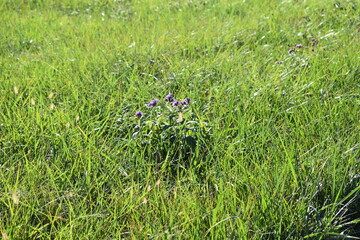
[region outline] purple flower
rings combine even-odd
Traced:
[[[159,100],[158,99],[154,99],[148,103],[147,106],[148,107],[152,107],[156,106],[156,105]]]
[[[175,101],[173,94],[169,93],[164,99],[164,101],[173,102]]]
[[[138,111],[134,114],[138,117],[140,117],[144,114],[140,111]]]
[[[302,44],[296,44],[295,47],[300,48],[304,47],[303,46]]]
[[[179,106],[180,102],[178,101],[174,101],[172,105],[175,106],[173,107]]]
[[[183,100],[182,103],[184,105],[188,105],[190,102],[190,98],[187,98]]]
[[[294,50],[296,49],[290,48],[292,49],[288,50],[289,55],[290,54],[296,51]]]

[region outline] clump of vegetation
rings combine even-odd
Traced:
[[[190,98],[186,98],[181,101],[176,100],[173,94],[169,93],[163,100],[154,99],[146,104],[147,109],[134,113],[137,119],[136,124],[132,124],[133,129],[131,133],[132,138],[138,140],[137,146],[147,153],[144,156],[147,161],[156,161],[161,164],[168,161],[172,165],[185,167],[191,164],[195,167],[199,167],[200,161],[204,163],[210,142],[211,133],[211,129],[206,122],[202,121],[190,108]]]
[[[352,0],[309,0],[305,1],[287,0],[266,1],[220,0],[163,1],[157,0],[118,1],[108,0],[13,0],[0,3],[0,72],[0,235],[2,239],[308,239],[359,239],[360,206],[359,101],[359,2]]]

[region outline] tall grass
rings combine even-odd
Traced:
[[[3,239],[300,239],[352,239],[360,236],[359,134],[360,86],[359,54],[360,4],[354,0],[335,1],[297,0],[250,1],[210,0],[205,1],[113,0],[52,1],[32,0],[2,0],[0,4],[0,92],[0,230]],[[169,93],[173,93],[177,99],[191,98],[190,104],[184,109],[182,121],[177,121],[179,109],[161,100]],[[160,100],[156,107],[146,108],[146,104],[155,98]],[[143,111],[141,119],[135,116],[136,111]]]

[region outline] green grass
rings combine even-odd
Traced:
[[[360,153],[359,149],[360,131],[360,3],[355,0],[332,1],[298,0],[241,1],[225,0],[189,1],[131,0],[116,1],[108,0],[0,0],[0,231],[3,239],[352,239],[360,236]],[[171,114],[178,114],[175,108],[169,108],[161,101],[170,91],[178,99],[191,98],[191,102],[184,112],[184,123],[166,118]],[[148,108],[144,105],[154,98],[161,99],[158,107]],[[141,120],[134,116],[136,111],[144,111]],[[296,44],[303,44],[292,53],[287,52]]]

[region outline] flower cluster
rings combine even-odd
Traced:
[[[297,44],[295,45],[290,49],[288,51],[289,55],[290,54],[292,53],[295,52],[296,48],[303,48],[303,45],[301,44]]]
[[[180,109],[185,106],[190,104],[190,98],[185,98],[184,100],[180,101],[175,100],[174,95],[171,93],[169,93],[164,99],[165,102],[170,102],[173,107],[177,107]],[[159,101],[158,99],[154,99],[145,105],[148,107],[155,107]],[[141,111],[137,111],[134,116],[141,117],[143,116],[143,113]]]
[[[188,105],[190,102],[190,98],[187,98],[182,101],[178,101],[174,99],[174,95],[171,93],[169,93],[164,99],[165,102],[171,102],[174,107],[180,107],[186,105]]]

